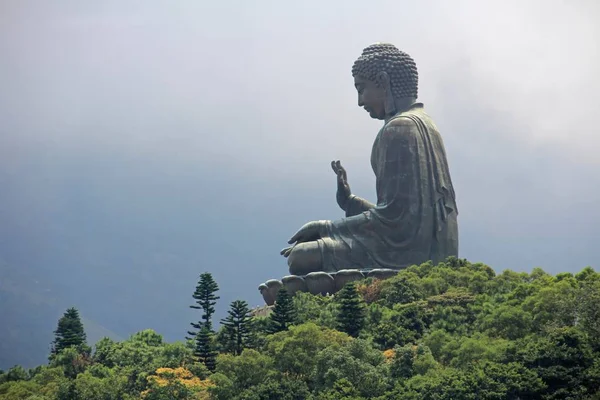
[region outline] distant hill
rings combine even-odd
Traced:
[[[27,368],[46,363],[50,344],[53,339],[53,332],[60,317],[69,305],[64,302],[47,282],[41,281],[29,268],[12,266],[0,260],[0,369],[6,369],[18,364]],[[117,340],[123,340],[118,335],[88,318],[82,317],[88,338],[88,343],[93,344],[103,337],[107,336]]]

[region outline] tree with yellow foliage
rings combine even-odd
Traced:
[[[216,386],[208,379],[203,380],[194,375],[188,369],[181,367],[177,368],[158,368],[154,375],[148,376],[149,389],[143,392],[142,396],[144,400],[164,400],[168,399],[203,400],[208,400],[210,397],[207,389]]]

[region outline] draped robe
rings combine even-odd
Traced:
[[[422,103],[415,103],[407,110],[397,114],[386,121],[376,138],[372,149],[371,163],[376,179],[377,205],[356,196],[351,196],[346,207],[346,217],[332,222],[328,236],[318,240],[324,270],[329,272],[351,268],[367,269],[372,268],[387,268],[398,269],[432,260],[435,264],[451,256],[458,256],[458,242],[457,209],[454,189],[451,180],[443,142],[438,130],[432,120],[425,112]]]

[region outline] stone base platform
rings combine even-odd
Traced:
[[[338,271],[334,273],[318,272],[314,272],[303,276],[289,275],[284,277],[280,280],[274,279],[269,280],[259,286],[258,289],[262,295],[265,302],[269,306],[274,304],[278,293],[281,288],[285,287],[290,295],[294,295],[298,291],[305,292],[309,292],[315,295],[319,294],[324,295],[333,294],[340,290],[346,283],[371,277],[378,279],[387,279],[397,274],[400,270],[386,269],[376,269],[364,270],[349,269]]]

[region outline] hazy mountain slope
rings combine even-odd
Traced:
[[[56,327],[57,321],[67,307],[66,302],[59,298],[55,289],[46,281],[37,276],[30,268],[22,267],[15,267],[0,260],[0,369],[6,369],[16,364],[31,367],[46,362],[50,344],[53,339],[53,332]],[[121,340],[120,336],[83,315],[84,326],[88,337],[88,343],[93,344],[105,335],[117,340]]]

